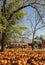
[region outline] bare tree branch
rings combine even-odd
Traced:
[[[45,27],[45,25],[42,26],[36,29],[36,31]]]
[[[30,24],[32,32],[33,34],[33,26],[34,28],[32,21],[30,21],[31,25]]]
[[[42,17],[39,12],[37,8],[34,6],[30,4],[23,6],[18,9],[12,12],[14,13],[10,14],[9,18],[7,19],[10,20],[12,18],[13,14],[23,9],[23,8],[30,7],[34,8],[37,12],[40,17],[40,18],[42,21],[43,23]]]
[[[23,9],[24,8],[28,7],[29,6],[31,5],[30,4],[23,6],[18,9],[12,12],[14,13],[10,14],[9,18],[7,19],[10,20],[12,18],[13,14]]]

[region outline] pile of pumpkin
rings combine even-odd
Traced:
[[[23,49],[19,48],[20,49],[9,49],[9,50],[4,52],[0,52],[0,65],[45,65],[45,51],[34,51],[33,49],[33,51],[29,49],[25,49],[27,48]]]

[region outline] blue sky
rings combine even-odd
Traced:
[[[28,7],[23,10],[29,14],[25,17],[24,18],[21,23],[23,25],[28,27],[30,31],[30,21],[28,20],[28,16],[30,18],[31,17],[34,22],[35,14],[35,10],[33,8],[29,7]],[[37,36],[44,35],[45,35],[45,27],[44,29],[38,30],[36,33]]]

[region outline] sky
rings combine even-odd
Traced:
[[[29,7],[28,7],[24,9],[24,12],[27,12],[28,14],[29,15],[25,16],[21,23],[21,25],[23,25],[29,28],[30,31],[30,21],[28,20],[28,16],[30,19],[31,17],[33,21],[35,21],[34,17],[35,19],[35,10],[33,8]],[[36,36],[45,35],[45,28],[44,28],[40,30],[39,29],[36,33]]]

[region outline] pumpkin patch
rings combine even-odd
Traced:
[[[20,49],[10,49],[4,52],[0,52],[0,65],[45,65],[45,50],[39,50],[35,51],[37,50],[32,50],[25,48],[21,49],[23,48],[18,48]]]

